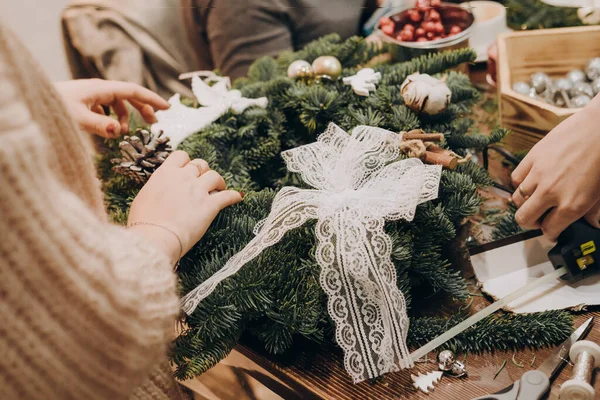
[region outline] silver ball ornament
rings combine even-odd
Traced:
[[[599,93],[600,93],[600,78],[596,78],[591,84],[592,89],[594,94],[595,95]]]
[[[514,82],[512,89],[518,93],[524,95],[529,95],[531,91],[531,87],[528,83],[524,82],[516,82],[515,84]]]
[[[588,79],[592,81],[598,78],[600,78],[600,57],[596,57],[589,61],[586,67],[585,72]]]
[[[545,100],[549,103],[559,107],[568,107],[569,101],[570,103],[570,98],[567,90],[556,90],[552,92],[552,94]]]
[[[586,76],[584,72],[578,69],[574,69],[567,74],[567,79],[571,81],[574,84],[578,82],[585,82],[586,80]]]
[[[570,107],[573,108],[582,108],[589,104],[591,100],[591,98],[585,95],[579,95],[571,99]]]
[[[553,83],[553,88],[556,90],[564,90],[568,91],[572,89],[573,87],[573,83],[569,80],[565,78],[559,78],[561,79],[556,79]]]
[[[448,372],[455,377],[462,377],[467,375],[467,371],[466,367],[463,363],[459,361],[455,361],[452,365],[450,370]]]
[[[551,78],[547,74],[542,72],[538,72],[531,76],[531,86],[537,94],[541,94],[545,92],[551,88],[552,82]]]
[[[295,79],[302,78],[306,77],[309,73],[312,73],[312,68],[311,64],[304,60],[296,60],[289,65],[287,72],[287,76],[291,79]]]
[[[589,97],[593,97],[594,95],[593,89],[591,85],[589,83],[585,82],[578,82],[573,85],[573,87],[569,92],[572,98],[581,95],[585,95]]]
[[[438,354],[438,365],[440,370],[445,371],[449,371],[452,367],[455,361],[455,357],[454,353],[450,350],[444,350]]]
[[[319,78],[323,78],[333,80],[337,80],[340,76],[342,72],[342,66],[339,60],[332,56],[321,56],[314,60],[312,66],[315,76]]]

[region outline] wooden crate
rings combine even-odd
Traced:
[[[500,122],[502,126],[511,129],[512,133],[505,140],[506,147],[513,151],[528,150],[558,124],[579,110],[557,107],[515,92],[511,86],[517,81],[529,81],[532,74],[538,72],[545,72],[553,78],[563,77],[571,70],[577,68],[583,69],[591,58],[600,56],[600,26],[549,29],[501,34],[498,39],[498,92],[500,112]]]

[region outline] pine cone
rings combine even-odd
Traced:
[[[158,135],[154,135],[149,131],[145,129],[137,129],[134,136],[125,136],[123,141],[119,143],[120,152],[123,158],[112,159],[111,162],[116,165],[112,168],[116,172],[124,175],[140,184],[144,184],[155,170],[161,165],[172,151],[168,137],[164,136],[162,130]]]

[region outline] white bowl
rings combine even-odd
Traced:
[[[485,62],[488,58],[488,49],[496,40],[497,36],[511,30],[507,27],[506,10],[504,6],[494,1],[468,1],[461,4],[462,7],[469,9],[474,16],[475,20],[472,30],[470,41],[470,45],[477,53],[477,57],[476,62]]]

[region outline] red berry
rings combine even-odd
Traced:
[[[428,0],[417,0],[416,3],[416,7],[419,9],[424,10],[429,8],[430,6],[430,1]]]
[[[458,34],[458,33],[462,32],[462,28],[456,25],[453,25],[450,29],[450,35]]]
[[[420,37],[415,41],[419,42],[423,42],[430,41],[425,37]]]
[[[432,32],[427,32],[426,34],[426,38],[430,40],[431,40],[434,38],[435,34]]]
[[[435,23],[431,21],[426,21],[428,22],[424,22],[421,24],[421,28],[422,28],[427,32],[435,32],[436,28],[436,27]]]
[[[439,0],[431,0],[430,2],[430,6],[433,7],[441,7],[441,2],[443,1]]]
[[[405,30],[402,30],[400,34],[400,39],[403,41],[414,41],[414,32]]]
[[[411,21],[417,23],[421,21],[422,20],[422,16],[420,12],[416,9],[411,9],[407,11],[407,15],[410,20]]]
[[[425,19],[428,21],[438,22],[441,21],[441,17],[438,11],[432,9],[427,12]]]
[[[391,25],[393,25],[393,21],[388,17],[381,17],[379,21],[380,26]]]
[[[426,34],[426,31],[422,28],[417,28],[415,31],[415,36],[418,38],[424,38]]]
[[[393,36],[395,30],[393,25],[385,25],[381,27],[382,32],[387,35],[389,36]]]
[[[402,30],[405,30],[413,32],[415,31],[415,27],[411,24],[406,24],[403,28]]]
[[[435,22],[435,33],[439,35],[440,35],[445,32],[445,29],[442,23],[441,22],[437,22],[436,24]]]
[[[435,37],[431,40],[433,41],[438,40],[442,38],[441,36],[433,36]]]

